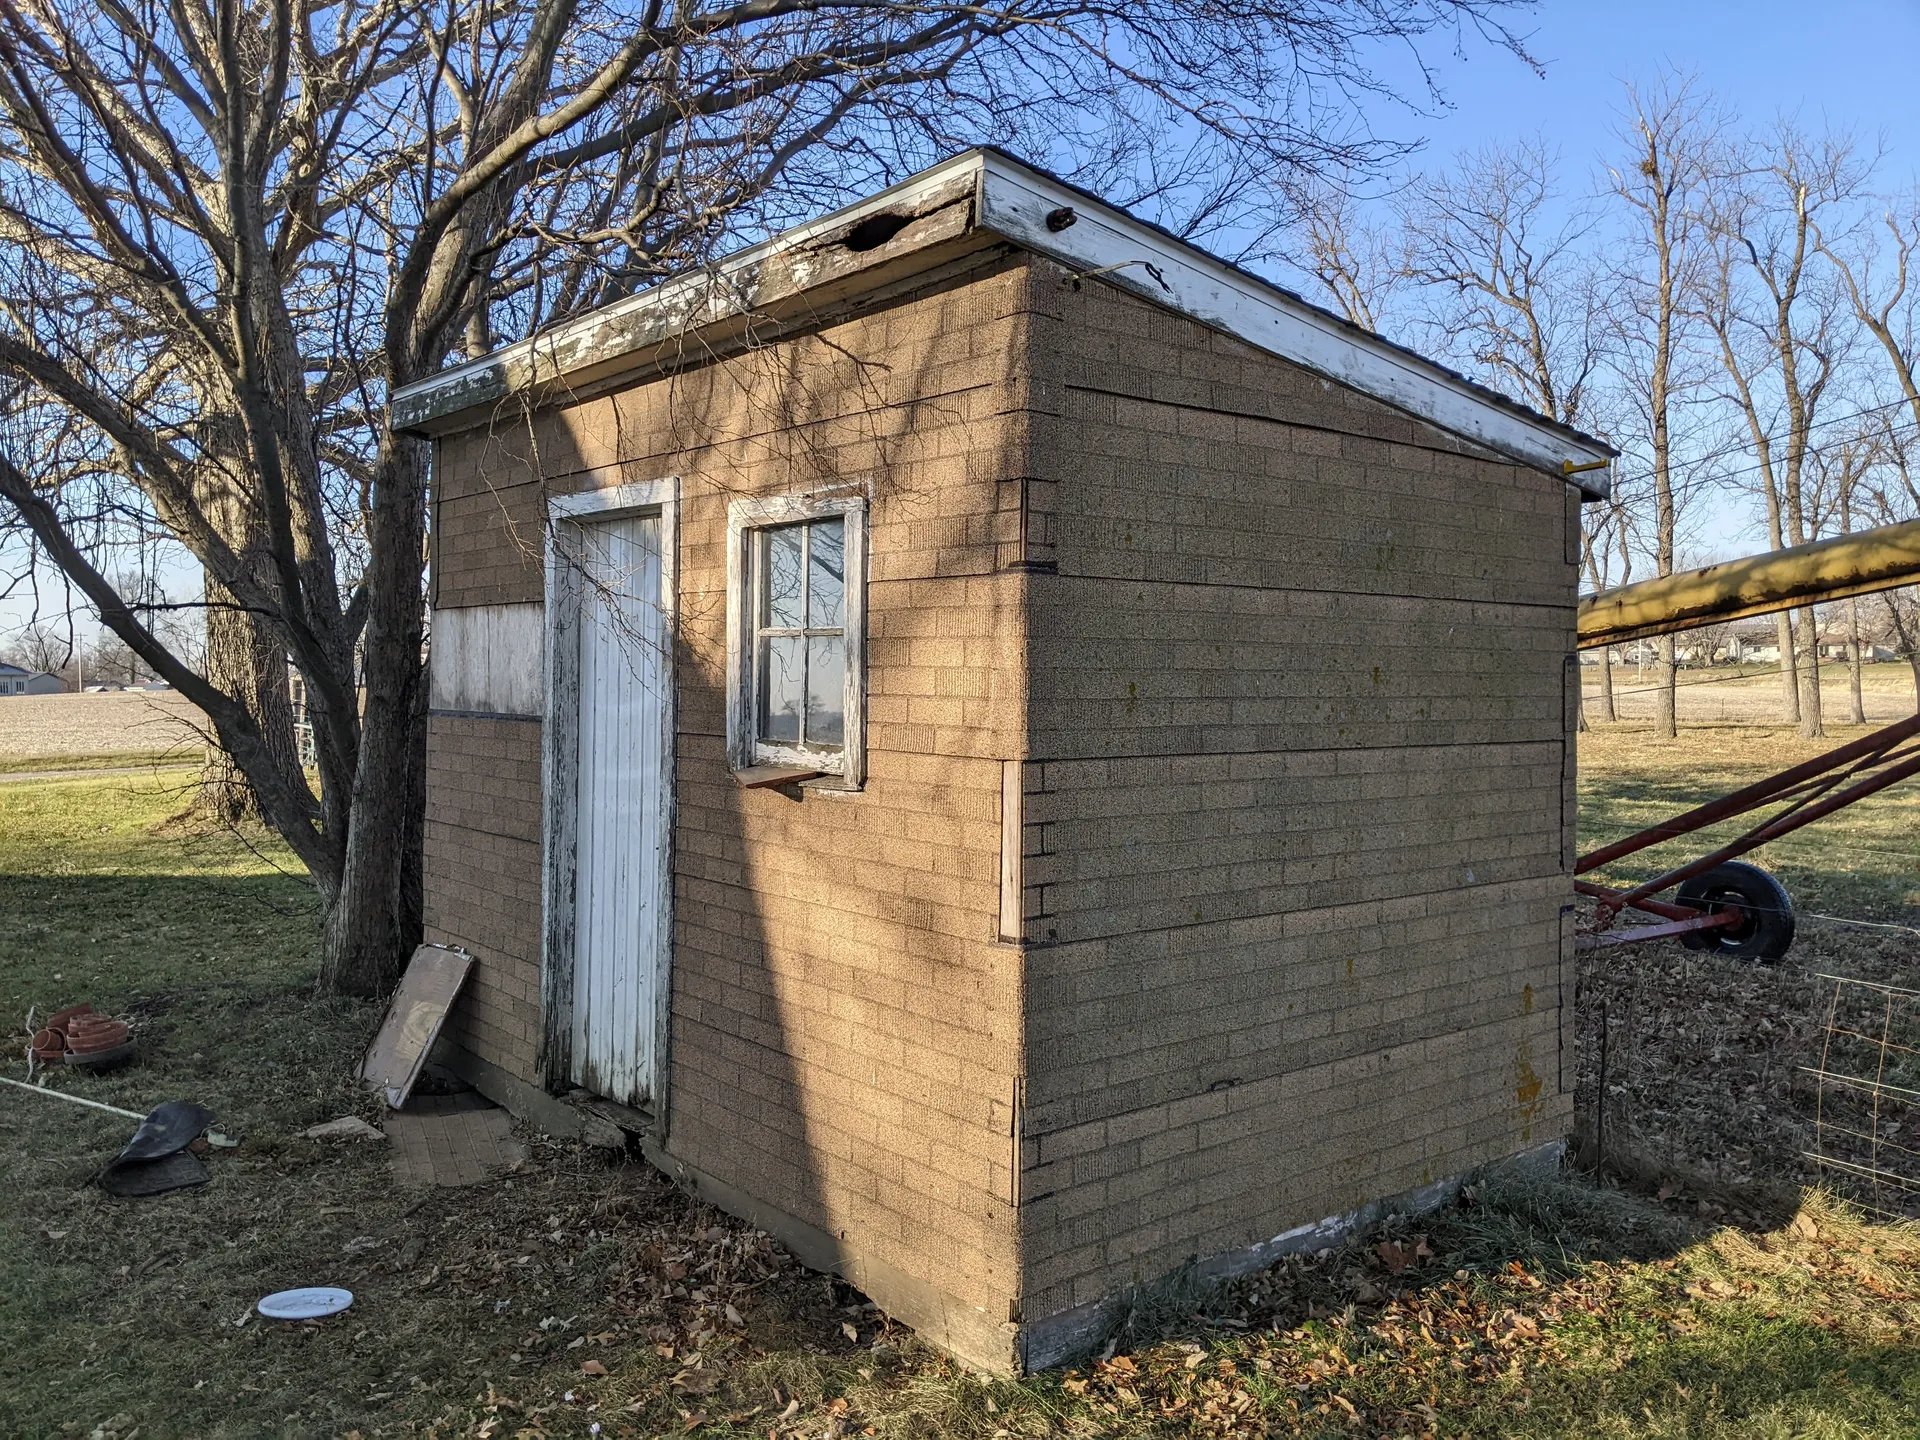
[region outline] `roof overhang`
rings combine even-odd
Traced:
[[[1335,316],[1285,290],[1000,152],[969,151],[844,209],[520,342],[395,391],[390,401],[393,427],[437,436],[483,424],[508,402],[519,408],[595,392],[640,373],[688,361],[688,342],[697,338],[699,359],[725,351],[757,330],[813,319],[996,246],[1010,245],[1053,260],[1083,278],[1097,276],[1532,468],[1575,482],[1589,499],[1607,494],[1606,463],[1617,453],[1605,443],[1526,409],[1457,373]]]

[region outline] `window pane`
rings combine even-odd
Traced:
[[[808,743],[815,746],[841,746],[844,742],[844,715],[845,639],[840,636],[811,637],[808,641],[806,736]]]
[[[811,526],[810,598],[808,626],[814,628],[838,627],[844,625],[844,546],[845,524],[843,519],[836,518],[817,522]]]
[[[800,721],[804,687],[804,638],[775,636],[763,639],[759,680],[758,736],[762,741],[798,745],[800,738]]]
[[[803,624],[802,607],[802,526],[790,526],[761,532],[761,549],[764,584],[763,610],[760,623],[766,626],[800,628]]]

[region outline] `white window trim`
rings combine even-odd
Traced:
[[[854,790],[864,785],[864,725],[866,690],[866,497],[843,490],[809,495],[787,495],[734,500],[729,506],[726,573],[728,653],[727,698],[729,763],[736,771],[767,764],[783,764],[823,771],[816,785]],[[845,658],[843,748],[837,766],[815,752],[757,741],[753,677],[755,621],[749,592],[753,573],[750,547],[756,531],[835,516],[845,520]]]

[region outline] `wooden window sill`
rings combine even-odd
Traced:
[[[761,764],[738,769],[732,772],[736,782],[742,789],[763,788],[794,784],[820,777],[828,772],[813,767],[777,764]]]

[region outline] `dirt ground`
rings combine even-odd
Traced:
[[[114,693],[11,696],[0,700],[0,767],[11,769],[40,768],[39,763],[100,756],[198,759],[203,716],[184,696],[169,692],[118,692]]]
[[[1784,883],[1796,910],[1797,937],[1783,961],[1761,965],[1690,952],[1672,943],[1600,951],[1581,958],[1579,984],[1578,1097],[1583,1155],[1653,1186],[1681,1186],[1760,1209],[1790,1203],[1799,1186],[1817,1180],[1889,1213],[1920,1214],[1920,1107],[1886,1091],[1862,1113],[1859,1093],[1820,1075],[1852,1074],[1920,1089],[1911,1072],[1920,1042],[1920,783],[1910,780],[1749,856]],[[1598,728],[1581,742],[1581,848],[1591,849],[1862,733],[1840,726],[1822,743],[1764,727],[1689,727],[1676,742],[1658,742],[1644,726]],[[1611,868],[1600,878],[1636,879],[1711,848],[1740,829],[1740,822],[1663,845]],[[1879,1170],[1879,1182],[1816,1158]]]

